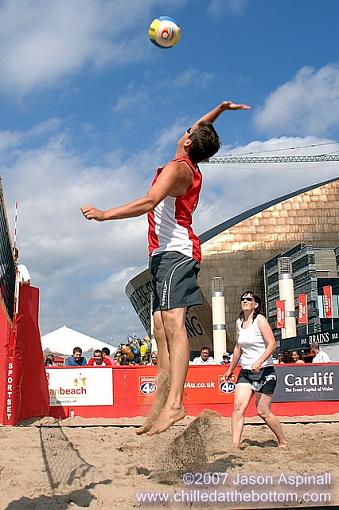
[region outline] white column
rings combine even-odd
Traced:
[[[222,277],[216,277],[212,279],[212,314],[213,336],[213,345],[214,357],[215,361],[220,363],[222,359],[222,355],[227,351],[226,336],[225,309],[225,303],[224,294],[223,281]]]
[[[281,332],[282,334],[282,338],[290,338],[296,336],[296,321],[295,314],[294,291],[294,286],[292,274],[292,267],[291,260],[287,257],[282,257],[278,259],[279,289],[279,299],[285,301],[285,328],[282,328]]]

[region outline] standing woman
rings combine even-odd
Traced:
[[[244,414],[252,396],[255,391],[257,413],[265,422],[277,438],[279,447],[287,447],[287,442],[284,436],[279,420],[270,410],[270,406],[277,379],[273,365],[272,354],[277,346],[271,327],[264,316],[260,314],[261,300],[253,291],[246,291],[241,297],[241,304],[242,310],[236,324],[237,338],[231,365],[225,375],[226,380],[230,378],[239,360],[242,367],[237,380],[234,399],[234,407],[232,417],[232,439],[234,447],[239,448],[244,424]]]

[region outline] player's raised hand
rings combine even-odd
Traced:
[[[224,101],[222,104],[223,108],[226,110],[247,110],[251,108],[249,105],[245,104],[237,104],[230,101]]]
[[[86,219],[91,220],[93,219],[97,221],[104,221],[104,211],[102,211],[96,208],[92,205],[87,205],[83,207],[82,206],[81,211],[82,213]]]

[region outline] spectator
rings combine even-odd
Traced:
[[[328,355],[328,354],[323,351],[321,351],[318,342],[312,342],[311,345],[311,350],[315,355],[313,358],[312,363],[327,363],[332,361]]]
[[[284,353],[280,353],[278,357],[279,361],[279,364],[287,364],[292,362],[290,352],[287,350],[286,350],[282,352]]]
[[[85,357],[82,356],[82,349],[79,347],[75,347],[73,350],[73,355],[69,357],[67,357],[65,364],[67,366],[83,366],[87,365],[87,361],[86,361]]]
[[[134,364],[140,364],[141,359],[140,352],[140,347],[142,342],[137,336],[134,332],[133,334],[127,337],[127,344],[133,354],[133,360]]]
[[[116,360],[110,356],[110,349],[106,347],[103,347],[101,351],[104,359],[107,357],[109,361],[110,361],[112,366],[116,364]]]
[[[148,365],[155,366],[157,365],[157,351],[153,351],[151,354],[151,359],[149,363],[148,364]]]
[[[119,365],[124,365],[135,364],[135,359],[130,345],[128,344],[121,344],[115,354],[116,364]]]
[[[201,352],[199,357],[195,357],[192,362],[193,365],[195,365],[216,364],[214,358],[210,356],[210,350],[207,346],[203,346],[205,347],[202,347]]]
[[[141,343],[140,348],[140,364],[144,365],[148,365],[150,361],[151,342],[148,336],[145,336]]]
[[[18,251],[18,250],[15,246],[13,249],[13,253],[14,259],[17,269],[19,284],[24,285],[30,285],[31,279],[30,273],[29,272],[27,268],[24,264],[18,264],[17,261],[19,256]]]
[[[224,353],[222,356],[221,365],[225,365],[229,363],[229,355],[228,353]]]
[[[45,356],[44,365],[47,366],[52,366],[56,365],[54,363],[54,356],[53,354],[49,354]]]
[[[132,364],[128,357],[127,353],[123,352],[121,352],[118,357],[116,363],[117,365],[121,365],[123,366]]]
[[[94,351],[93,356],[93,357],[89,359],[88,364],[88,366],[112,366],[112,364],[108,356],[103,356],[102,351],[98,349]]]
[[[304,362],[301,352],[300,354],[300,351],[294,350],[291,354],[291,359],[292,363],[299,364],[305,364],[305,360]]]

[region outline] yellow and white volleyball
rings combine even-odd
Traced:
[[[167,16],[161,16],[152,21],[149,28],[149,37],[152,43],[159,47],[164,49],[172,47],[178,43],[180,39],[181,30],[174,19]]]

